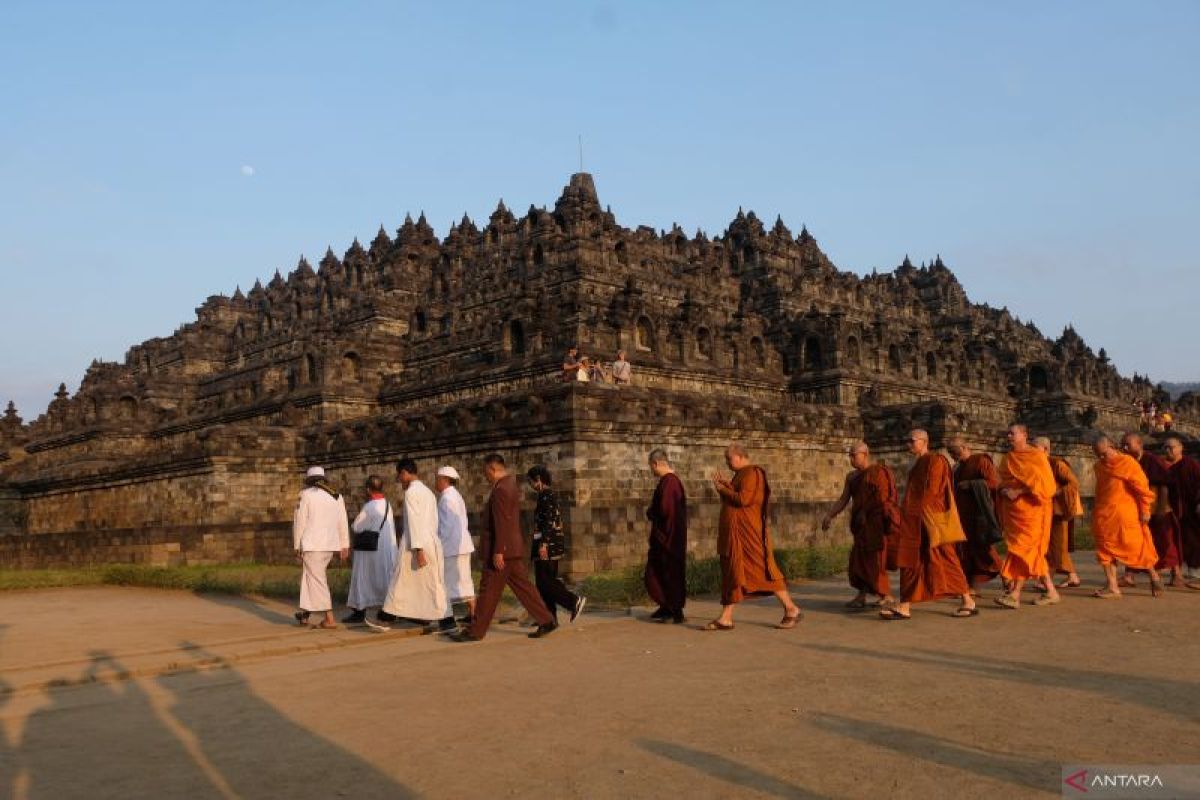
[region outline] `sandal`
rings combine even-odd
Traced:
[[[301,610],[294,613],[294,617],[296,620],[298,625],[306,625],[310,616],[310,612]]]
[[[1020,605],[1019,601],[1007,593],[1005,593],[993,599],[994,604],[1001,607],[1007,608],[1011,610],[1017,610]]]
[[[911,620],[911,614],[904,614],[900,612],[893,607],[889,607],[881,610],[879,613],[880,618],[887,621],[906,620]]]
[[[330,623],[327,621],[322,621],[321,623],[316,625],[312,626],[313,629],[320,629],[331,630],[336,629],[339,627],[337,623]]]
[[[1105,588],[1096,591],[1092,593],[1092,597],[1100,599],[1119,599],[1123,596],[1121,592],[1114,592]]]
[[[1188,581],[1184,583],[1185,588],[1196,591],[1200,591],[1200,581]]]
[[[801,611],[798,610],[794,615],[785,615],[779,624],[774,627],[777,629],[790,629],[795,628],[804,615]]]
[[[1136,581],[1131,575],[1125,574],[1118,581],[1118,586],[1126,588],[1136,588]]]
[[[732,630],[735,626],[732,624],[726,624],[722,623],[718,620],[712,620],[700,629],[706,631],[725,631]]]
[[[1160,597],[1164,591],[1164,584],[1160,578],[1155,578],[1150,581],[1151,591],[1152,597]]]
[[[1060,583],[1056,584],[1057,588],[1063,589],[1064,588],[1079,588],[1082,584],[1081,580],[1072,581],[1068,579]]]
[[[979,614],[979,609],[974,606],[970,607],[962,606],[955,611],[951,616],[958,618],[966,618],[976,616]]]
[[[1038,606],[1047,606],[1057,604],[1062,600],[1059,596],[1051,596],[1047,594],[1044,594],[1034,599],[1033,605]]]

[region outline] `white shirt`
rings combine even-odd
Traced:
[[[438,500],[438,536],[442,543],[443,552],[446,557],[472,553],[475,549],[468,528],[468,518],[464,500],[455,486],[448,486],[441,494]]]
[[[348,518],[343,496],[335,498],[323,489],[314,486],[304,489],[299,496],[299,501],[295,512],[293,528],[294,548],[299,551],[310,552],[331,552],[350,548]]]
[[[437,507],[437,499],[433,492],[419,480],[414,480],[404,489],[404,501],[403,535],[405,540],[404,549],[415,549],[430,550],[440,544],[437,539],[439,522]]]

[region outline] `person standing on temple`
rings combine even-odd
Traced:
[[[685,623],[684,610],[686,599],[687,507],[686,493],[682,482],[676,474],[665,450],[655,449],[648,456],[649,469],[659,480],[646,514],[650,524],[649,549],[644,579],[649,598],[659,606],[650,617],[659,622]]]
[[[532,542],[532,557],[534,566],[535,584],[544,603],[557,624],[557,611],[560,607],[570,611],[570,621],[574,622],[582,612],[587,602],[585,597],[570,592],[558,575],[560,561],[565,554],[565,539],[562,517],[556,496],[552,488],[552,476],[545,466],[540,464],[528,469],[526,477],[536,496]]]
[[[503,457],[496,452],[484,458],[484,475],[493,488],[481,514],[483,526],[480,544],[483,571],[473,620],[465,630],[450,635],[450,640],[458,642],[473,642],[482,640],[486,635],[505,586],[509,586],[521,604],[538,623],[537,629],[529,634],[529,638],[541,638],[553,632],[557,626],[533,584],[529,581],[524,559],[525,548],[520,525],[520,493],[514,477],[509,473]]]
[[[469,530],[466,504],[457,488],[460,477],[456,469],[447,465],[438,469],[435,484],[438,494],[438,536],[442,546],[445,563],[445,586],[448,604],[447,617],[442,624],[443,629],[453,627],[453,604],[457,602],[465,604],[468,611],[467,616],[461,621],[469,623],[474,614],[475,595],[471,566],[471,554],[475,551]]]
[[[632,372],[630,363],[626,358],[626,350],[619,350],[616,359],[612,365],[612,370],[611,374],[613,383],[617,385],[627,385],[631,383],[631,378]]]
[[[332,610],[333,606],[326,574],[327,567],[335,555],[340,555],[343,560],[349,557],[349,524],[344,498],[327,482],[323,467],[315,466],[308,469],[305,480],[306,488],[300,493],[293,523],[294,548],[303,567],[300,589],[299,609],[294,615],[299,625],[307,624],[312,613],[323,613],[324,619],[318,626],[329,630],[337,627]]]
[[[394,518],[391,507],[385,496],[383,478],[373,475],[368,477],[365,488],[367,500],[351,526],[353,547],[351,576],[347,605],[351,613],[341,621],[348,624],[365,623],[367,609],[380,608],[379,622],[390,621],[381,608],[386,600],[396,562],[397,550]]]

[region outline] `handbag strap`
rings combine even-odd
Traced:
[[[377,532],[378,534],[382,534],[383,530],[386,525],[391,509],[390,504],[385,498],[385,513]]]

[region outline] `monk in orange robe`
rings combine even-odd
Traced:
[[[1049,546],[1053,511],[1053,499],[1057,488],[1047,454],[1028,443],[1028,433],[1025,425],[1013,424],[1007,435],[1011,448],[1001,462],[999,470],[1001,504],[1000,513],[1007,551],[1001,573],[1009,589],[994,600],[997,605],[1012,609],[1019,609],[1021,592],[1026,580],[1036,579],[1044,585],[1046,591],[1033,602],[1040,606],[1056,604],[1061,600],[1050,574],[1045,555]]]
[[[963,436],[955,436],[947,444],[947,450],[957,465],[954,471],[955,496],[960,518],[967,539],[956,546],[962,568],[973,593],[978,594],[976,587],[988,582],[1000,574],[1002,562],[993,544],[1001,538],[996,509],[999,480],[992,458],[987,453],[973,453]]]
[[[734,473],[731,479],[718,472],[713,475],[713,483],[722,503],[719,526],[718,545],[722,576],[722,610],[720,616],[705,626],[704,631],[729,630],[733,628],[733,607],[747,596],[774,594],[783,606],[785,616],[776,627],[782,629],[795,628],[801,617],[801,612],[788,593],[785,578],[775,561],[767,521],[770,488],[765,471],[751,462],[746,451],[741,445],[733,443],[725,451],[726,464]]]
[[[957,617],[971,617],[979,614],[960,564],[954,542],[932,544],[930,521],[944,527],[950,522],[947,513],[955,509],[950,464],[945,457],[929,451],[929,437],[926,431],[917,429],[911,432],[908,438],[909,451],[917,458],[910,470],[902,504],[902,522],[900,531],[888,540],[889,551],[888,563],[900,569],[900,587],[901,601],[893,607],[881,609],[880,616],[888,620],[910,620],[912,603],[954,597],[961,598],[961,605],[953,614]]]
[[[1182,586],[1182,532],[1177,508],[1179,495],[1176,477],[1165,460],[1157,455],[1145,450],[1141,436],[1127,432],[1122,438],[1121,449],[1137,461],[1145,473],[1149,483],[1156,496],[1151,511],[1151,518],[1148,524],[1159,558],[1156,566],[1157,570],[1171,572],[1171,586]],[[1131,568],[1127,567],[1120,583],[1122,587],[1133,587],[1135,583]]]
[[[1138,462],[1117,449],[1107,437],[1102,437],[1093,445],[1097,460],[1095,469],[1096,487],[1092,525],[1098,561],[1105,571],[1106,586],[1094,593],[1095,597],[1106,599],[1121,598],[1116,566],[1118,561],[1131,568],[1148,570],[1151,577],[1152,591],[1156,597],[1164,590],[1155,567],[1158,557],[1148,525],[1155,494]]]
[[[1057,488],[1053,503],[1053,513],[1049,547],[1046,555],[1048,567],[1053,574],[1062,574],[1067,576],[1063,581],[1057,584],[1057,588],[1075,588],[1080,586],[1081,582],[1070,554],[1074,549],[1074,520],[1084,514],[1078,480],[1066,459],[1051,454],[1051,441],[1046,437],[1037,437],[1033,443],[1048,456],[1054,476]]]
[[[866,608],[868,594],[880,597],[879,605],[886,606],[893,602],[887,568],[886,537],[900,528],[900,517],[897,488],[893,474],[886,465],[873,463],[866,442],[859,441],[850,447],[849,456],[853,471],[847,475],[841,496],[821,521],[822,530],[828,530],[833,519],[850,503],[851,507],[850,527],[853,540],[848,569],[850,585],[859,593],[845,606],[853,611]]]

